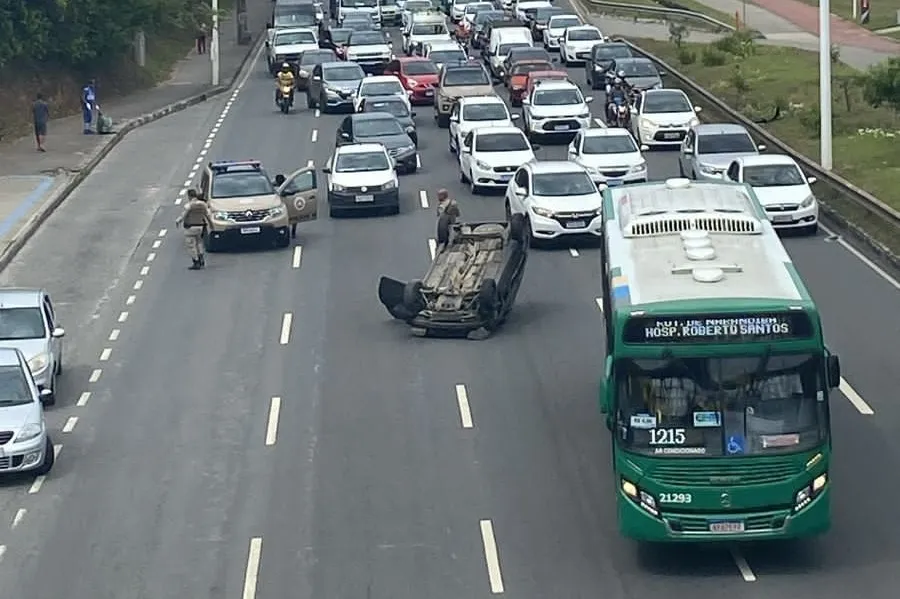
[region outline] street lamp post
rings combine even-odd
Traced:
[[[833,165],[832,146],[832,88],[831,65],[830,6],[830,0],[819,0],[819,40],[820,46],[819,50],[820,72],[820,163],[824,169],[830,171]]]
[[[217,87],[220,83],[219,39],[219,28],[218,5],[218,0],[211,0],[212,20],[211,35],[209,52],[210,56],[212,85]]]

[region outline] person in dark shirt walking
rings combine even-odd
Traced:
[[[32,107],[34,131],[38,152],[45,152],[44,143],[47,132],[48,123],[50,119],[49,111],[49,107],[42,94],[38,93]]]
[[[198,29],[196,40],[196,46],[198,54],[205,54],[207,47],[207,25],[203,22]]]

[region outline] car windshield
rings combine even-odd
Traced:
[[[504,152],[525,151],[530,148],[527,141],[522,133],[512,132],[510,133],[492,133],[477,135],[475,143],[475,152]]]
[[[45,338],[47,333],[40,308],[35,307],[31,308],[6,308],[0,309],[0,341],[6,341]]]
[[[460,7],[474,2],[476,0],[455,0],[451,3],[455,6]]]
[[[341,5],[345,7],[352,8],[373,8],[377,7],[377,0],[341,0]]]
[[[361,68],[357,65],[348,65],[346,66],[337,66],[329,68],[324,71],[325,79],[327,81],[356,81],[364,79],[365,75]]]
[[[531,47],[531,44],[527,42],[514,42],[516,43],[500,44],[498,47],[497,55],[503,57],[507,56],[512,48],[527,47]]]
[[[370,19],[362,20],[361,19],[355,20],[346,19],[342,25],[351,32],[362,31],[374,31],[374,23]]]
[[[17,366],[0,366],[0,405],[4,406],[23,405],[34,402],[25,374],[22,368]]]
[[[578,29],[569,32],[568,37],[569,41],[580,41],[601,40],[602,36],[599,31],[592,29]]]
[[[332,43],[333,42],[336,44],[344,44],[349,38],[353,31],[352,29],[335,29],[330,31]]]
[[[394,118],[380,118],[376,119],[359,120],[354,125],[354,131],[357,138],[379,137],[403,134],[404,132],[400,124]]]
[[[438,50],[429,53],[428,58],[437,64],[442,64],[464,62],[468,60],[466,53],[461,50]]]
[[[542,24],[546,24],[552,15],[559,13],[561,9],[554,7],[538,7],[534,15],[535,22]]]
[[[550,22],[550,26],[554,29],[562,29],[570,27],[578,26],[582,24],[579,18],[575,17],[562,17],[560,18],[551,18]]]
[[[475,25],[483,25],[490,21],[491,21],[503,18],[504,14],[502,11],[492,10],[488,10],[484,11],[480,11],[476,16],[474,22]]]
[[[610,45],[603,44],[594,47],[594,57],[598,59],[604,59],[627,58],[632,56],[631,50],[626,46],[610,44]]]
[[[753,187],[769,187],[792,186],[803,185],[808,183],[798,167],[792,164],[780,164],[776,165],[765,165],[745,167],[743,171],[743,181]]]
[[[299,13],[277,14],[274,20],[274,24],[276,28],[295,26],[313,25],[315,22],[315,15],[312,11],[308,13]]]
[[[354,31],[349,39],[349,45],[353,46],[356,45],[380,45],[385,43],[384,35],[380,32],[370,31]]]
[[[300,31],[298,32],[287,32],[277,34],[274,42],[276,46],[284,45],[307,44],[316,44],[316,39],[313,33],[309,31]]]
[[[445,23],[441,23],[437,24],[425,24],[413,25],[411,33],[413,35],[418,35],[422,36],[427,35],[443,35],[449,32],[448,31]]]
[[[728,133],[724,134],[699,135],[697,141],[697,154],[703,154],[744,153],[756,153],[757,149],[750,136],[746,133]]]
[[[660,93],[647,93],[644,98],[643,105],[643,113],[647,114],[664,113],[680,113],[693,112],[693,108],[684,94],[677,92],[664,92]]]
[[[336,60],[335,54],[329,50],[318,50],[316,51],[307,51],[302,53],[300,61],[300,65],[313,65]]]
[[[396,117],[406,118],[410,117],[410,111],[405,101],[399,99],[381,100],[373,102],[365,101],[364,108],[364,112],[381,112],[388,113]]]
[[[402,84],[398,81],[394,81],[376,82],[370,83],[363,79],[359,94],[361,96],[371,96],[405,94]]]
[[[421,61],[412,61],[403,64],[403,70],[404,74],[413,76],[418,75],[437,75],[437,67],[431,60],[423,60]]]
[[[412,12],[421,11],[426,11],[432,8],[432,5],[430,1],[420,0],[409,0],[405,5],[405,10]]]
[[[639,150],[634,141],[630,135],[613,135],[609,136],[590,136],[585,138],[583,146],[582,153],[586,155],[613,154],[629,153],[638,152]]]
[[[513,66],[511,74],[514,75],[525,75],[532,72],[539,71],[552,70],[552,65],[548,63],[520,63]]]
[[[463,68],[461,69],[450,69],[445,72],[443,83],[444,86],[461,86],[484,85],[490,85],[490,80],[482,68]]]
[[[499,103],[473,104],[464,106],[462,112],[462,120],[467,121],[491,121],[508,120],[509,116],[505,104]]]
[[[641,61],[630,62],[619,61],[616,65],[617,70],[625,72],[626,77],[658,77],[659,73],[652,63]]]
[[[264,174],[258,172],[250,173],[224,173],[218,174],[213,177],[210,197],[223,199],[274,194],[274,189],[272,183]]]
[[[551,173],[535,174],[533,178],[533,193],[538,196],[558,197],[580,195],[597,194],[597,187],[585,172],[564,172],[562,173]]]
[[[825,439],[827,419],[822,360],[813,354],[787,354],[771,356],[620,360],[616,363],[616,416],[620,442],[633,451],[661,456],[695,456],[760,455],[797,452],[811,449]]]
[[[339,173],[388,170],[391,168],[387,157],[384,152],[374,152],[344,153],[338,154],[334,171]]]
[[[493,6],[491,3],[479,2],[474,2],[465,6],[465,14],[471,14],[476,13],[483,10],[489,10],[493,8]]]
[[[543,90],[539,90],[534,93],[533,104],[540,106],[567,105],[578,104],[583,102],[583,98],[579,90],[572,88],[565,89]]]

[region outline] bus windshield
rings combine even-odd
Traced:
[[[827,397],[824,386],[824,362],[818,355],[806,353],[733,357],[646,359],[621,359],[616,362],[617,439],[630,451],[661,457],[699,457],[782,454],[808,450],[821,444],[827,436]]]

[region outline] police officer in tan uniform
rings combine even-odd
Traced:
[[[457,202],[449,196],[449,192],[445,189],[440,189],[437,193],[437,199],[438,203],[437,208],[438,225],[437,240],[437,245],[443,245],[449,242],[449,229],[443,232],[440,223],[442,215],[447,215],[449,225],[455,224],[461,215],[460,209]]]
[[[184,207],[182,214],[176,219],[176,226],[183,226],[186,247],[192,260],[191,270],[197,270],[205,267],[205,257],[202,238],[206,228],[207,204],[200,198],[195,190],[191,189],[188,193],[188,200]]]

